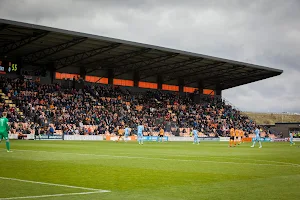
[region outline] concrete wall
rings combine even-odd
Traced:
[[[300,129],[300,122],[298,123],[276,123],[274,127],[272,127],[272,129],[279,133],[282,133],[283,135],[283,137],[289,137],[289,131],[293,130],[297,129],[296,130]]]

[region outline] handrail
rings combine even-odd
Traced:
[[[238,108],[235,106],[229,101],[223,97],[222,98],[225,102],[227,104],[231,105],[233,108],[241,113],[243,112]],[[272,130],[266,126],[262,125],[259,125],[264,128],[262,129],[268,130]],[[254,120],[247,115],[243,114],[243,116],[247,116],[248,118],[249,119],[256,123],[255,120]],[[280,134],[276,131],[272,129],[273,133],[274,131],[277,135]],[[244,111],[243,113],[245,113]]]

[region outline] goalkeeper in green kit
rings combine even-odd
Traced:
[[[8,136],[8,132],[10,128],[8,124],[7,113],[3,113],[2,116],[2,118],[0,120],[0,142],[3,137],[6,141],[6,144],[7,152],[11,152],[10,149],[10,144]]]

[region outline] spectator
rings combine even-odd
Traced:
[[[0,85],[2,85],[6,93],[11,93],[13,97],[13,101],[23,114],[23,118],[14,108],[11,108],[0,99],[0,113],[6,111],[8,114],[10,122],[20,122],[18,129],[22,130],[26,130],[22,122],[29,121],[40,125],[35,127],[42,133],[44,128],[49,128],[50,134],[54,134],[55,130],[62,130],[64,134],[103,134],[108,133],[113,134],[117,133],[116,127],[127,125],[134,129],[138,121],[144,121],[147,125],[147,132],[159,131],[159,125],[164,125],[167,132],[171,132],[177,135],[179,132],[186,133],[186,128],[192,126],[200,130],[203,134],[208,135],[227,136],[230,126],[239,126],[248,134],[254,130],[255,123],[246,117],[241,115],[239,111],[226,104],[221,98],[202,95],[199,103],[193,102],[192,96],[197,94],[182,96],[176,93],[156,91],[148,91],[144,93],[131,93],[128,89],[124,90],[119,87],[104,86],[96,85],[87,85],[82,89],[78,90],[74,89],[61,89],[60,84],[44,85],[31,81],[24,81],[19,79],[14,81],[8,78],[0,77]],[[89,127],[87,125],[97,126],[96,129]]]

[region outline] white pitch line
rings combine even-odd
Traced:
[[[153,159],[159,159],[163,160],[167,159],[168,160],[189,161],[208,162],[212,162],[223,163],[223,162],[213,161],[209,161],[191,160],[181,159],[161,158],[152,158],[144,157],[132,156],[128,156],[126,155],[131,155],[133,154],[125,153],[119,153],[123,155],[119,156],[115,155],[87,154],[72,153],[66,152],[53,152],[45,151],[25,150],[16,150],[19,151],[29,151],[36,152],[55,153],[71,154],[80,155],[86,155],[104,157],[115,157],[134,158]],[[227,159],[234,160],[241,160],[239,161],[245,160],[252,161],[269,162],[269,163],[259,163],[257,164],[264,165],[269,165],[278,166],[276,165],[272,164],[268,164],[270,163],[281,164],[285,164],[283,165],[278,165],[279,166],[293,166],[300,167],[300,164],[284,162],[277,161],[250,159],[244,158],[246,159],[232,157],[228,157]],[[160,155],[176,157],[182,157],[197,158],[201,157],[201,158],[205,157],[216,158],[224,158],[221,156],[211,156],[187,155],[176,155],[164,154],[160,154]],[[145,155],[154,155],[152,154],[142,154]],[[252,163],[244,163],[247,164],[254,164]],[[239,163],[234,163],[237,164],[241,164]]]
[[[267,162],[279,164],[292,165],[297,165],[299,164],[284,162],[278,161],[264,160],[258,159],[260,160],[256,159],[252,159],[233,157],[226,157],[226,159],[234,160],[238,160],[242,161],[243,160],[254,161]],[[207,156],[203,155],[184,155],[176,154],[178,155],[164,154],[159,154],[161,155],[175,157],[181,157],[198,158],[203,158],[207,157],[214,158],[225,158],[221,156],[211,156],[205,155]],[[125,153],[120,153],[118,154],[127,155],[131,155],[133,154]],[[154,155],[152,154],[142,154],[145,155]]]
[[[32,196],[15,197],[5,198],[0,198],[0,200],[7,200],[24,199],[30,199],[39,198],[56,197],[65,196],[82,195],[86,195],[91,194],[102,193],[105,191],[95,191],[93,192],[89,192],[73,193],[58,194],[48,195]]]
[[[72,186],[68,185],[58,184],[42,182],[33,181],[20,179],[4,177],[0,177],[0,179],[7,180],[17,181],[22,182],[31,183],[35,184],[48,185],[62,187],[78,189],[88,190],[92,191],[103,192],[110,192],[109,190],[105,190],[90,188],[76,186]]]
[[[113,155],[95,154],[82,154],[78,153],[60,152],[43,151],[27,150],[16,150],[18,151],[33,152],[42,153],[46,153],[65,154],[77,155],[86,156],[95,156],[100,157],[119,158],[137,159],[156,160],[177,161],[192,162],[214,163],[221,164],[236,164],[253,165],[272,166],[282,166],[286,167],[287,166],[300,167],[300,165],[299,164],[287,163],[281,165],[277,164],[265,163],[251,163],[243,162],[245,163],[239,162],[231,162],[227,161],[223,162],[215,161],[195,160],[180,159],[166,158],[143,157],[137,156],[119,156]]]

